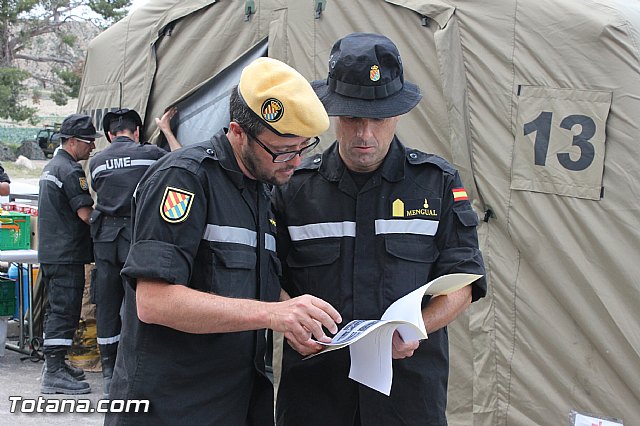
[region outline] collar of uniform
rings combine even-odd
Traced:
[[[320,166],[319,173],[329,181],[339,181],[344,172],[345,166],[339,155],[338,148],[338,143],[336,140],[322,155],[322,161]]]
[[[391,143],[389,150],[381,167],[381,174],[387,181],[394,182],[404,179],[405,155],[406,149],[394,134],[394,138]]]
[[[56,155],[56,156],[61,155],[64,157],[68,157],[66,158],[68,159],[75,162],[76,161],[74,157],[68,152],[64,149],[60,149]]]
[[[114,143],[121,143],[125,142],[129,143],[131,142],[135,143],[136,142],[132,139],[126,136],[120,135],[122,136],[118,136],[111,141],[112,145]]]
[[[228,128],[224,128],[212,138],[212,143],[220,165],[227,173],[234,184],[240,189],[245,188],[244,179],[244,175],[241,171],[234,156],[231,144],[226,135]]]
[[[405,147],[399,141],[395,135],[380,170],[383,177],[388,181],[394,182],[402,180],[404,176],[404,167]],[[319,172],[324,177],[330,181],[336,181],[340,180],[346,167],[339,154],[338,149],[338,142],[336,141],[323,153],[323,157]]]

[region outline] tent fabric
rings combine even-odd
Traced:
[[[180,112],[179,125],[174,133],[178,140],[183,140],[193,143],[204,141],[210,138],[210,128],[223,128],[229,121],[229,101],[232,88],[237,85],[243,68],[257,58],[267,54],[267,40],[265,39],[244,55],[236,59],[234,63],[211,79],[194,89],[191,93],[187,94],[175,104]],[[160,133],[156,131],[152,139],[161,142]]]
[[[95,118],[112,107],[136,108],[144,117],[146,135],[155,134],[155,120],[168,105],[182,105],[188,112],[176,122],[183,145],[192,142],[193,134],[204,137],[220,129],[218,119],[193,131],[191,117],[213,86],[224,95],[233,72],[267,40],[267,54],[291,64],[310,80],[326,78],[330,48],[337,39],[353,31],[381,32],[395,41],[401,52],[407,79],[421,86],[424,97],[417,107],[401,119],[397,133],[404,144],[443,156],[459,169],[481,223],[478,230],[490,282],[489,296],[474,304],[449,328],[451,355],[448,413],[450,425],[568,425],[571,410],[623,420],[626,425],[640,423],[640,330],[637,312],[640,301],[640,242],[638,193],[640,144],[640,3],[621,0],[483,0],[329,0],[318,18],[313,3],[293,0],[263,0],[255,2],[256,12],[245,21],[244,1],[153,0],[91,41],[81,90],[79,111],[93,112]],[[322,148],[334,141],[332,128],[322,138]]]

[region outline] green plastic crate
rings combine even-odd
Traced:
[[[15,289],[15,281],[4,277],[0,277],[0,317],[7,316],[13,316],[15,313],[16,304]]]
[[[16,304],[15,298],[11,300],[0,300],[0,317],[3,317],[12,316],[15,314]]]
[[[0,250],[11,250],[30,249],[31,228],[30,223],[31,220],[29,215],[17,212],[10,211],[0,214]]]
[[[0,276],[0,300],[15,300],[16,296],[15,295],[15,280],[9,278],[4,276]]]

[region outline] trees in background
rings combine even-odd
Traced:
[[[41,94],[41,89],[51,92],[51,99],[59,105],[64,105],[69,97],[77,97],[83,70],[84,53],[79,47],[79,38],[86,37],[86,43],[100,31],[125,16],[132,0],[0,0],[0,118],[11,119],[18,121],[34,120],[35,110],[23,104],[29,93],[35,98]],[[29,90],[26,83],[29,78],[38,82],[38,88]],[[96,31],[86,31],[87,24],[92,25]],[[45,67],[34,67],[36,63],[48,65]]]

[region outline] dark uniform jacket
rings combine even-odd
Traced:
[[[0,167],[0,183],[7,182],[5,183],[9,183],[11,182],[9,176],[5,173],[4,169],[1,164]]]
[[[120,233],[125,240],[130,241],[130,221],[126,219],[131,216],[131,201],[137,184],[147,169],[167,152],[155,145],[145,144],[140,144],[125,136],[118,136],[111,141],[111,145],[94,156],[90,161],[91,184],[97,195],[95,210],[96,214],[92,218],[92,236],[95,242],[113,242]],[[118,219],[105,219],[112,216]]]
[[[165,424],[224,425],[273,424],[273,400],[272,385],[264,374],[265,330],[219,334],[189,334],[163,326],[142,323],[137,317],[135,303],[135,279],[141,277],[158,278],[169,283],[186,285],[191,288],[228,297],[276,301],[279,297],[279,262],[275,253],[275,230],[270,222],[270,195],[265,186],[247,178],[240,172],[227,138],[221,131],[210,141],[186,147],[157,161],[148,171],[136,191],[134,213],[134,235],[129,256],[122,272],[132,285],[126,287],[124,324],[110,396],[116,399],[150,399],[150,413],[137,416],[107,415],[106,424]],[[259,421],[249,422],[248,417],[254,416]]]
[[[277,226],[277,247],[283,266],[283,287],[292,297],[307,293],[320,297],[333,305],[342,315],[343,325],[354,319],[379,319],[392,302],[443,274],[458,272],[485,274],[476,234],[477,217],[467,198],[459,196],[454,202],[453,189],[463,189],[458,174],[443,158],[406,148],[395,138],[382,165],[359,190],[338,154],[336,142],[324,154],[305,159],[288,184],[275,190],[274,204]],[[286,425],[352,425],[358,409],[362,425],[446,425],[445,413],[448,372],[448,347],[447,332],[446,327],[428,336],[410,358],[393,361],[393,384],[389,397],[349,379],[349,350],[339,350],[305,360],[285,343],[282,377],[278,393],[277,422]],[[486,280],[482,278],[473,284],[473,301],[486,294]]]
[[[38,215],[38,257],[40,263],[61,264],[87,264],[93,262],[92,246],[88,225],[77,216],[77,210],[82,207],[93,206],[93,201],[88,190],[88,185],[85,173],[80,164],[65,150],[61,149],[46,165],[40,178],[39,184]]]

